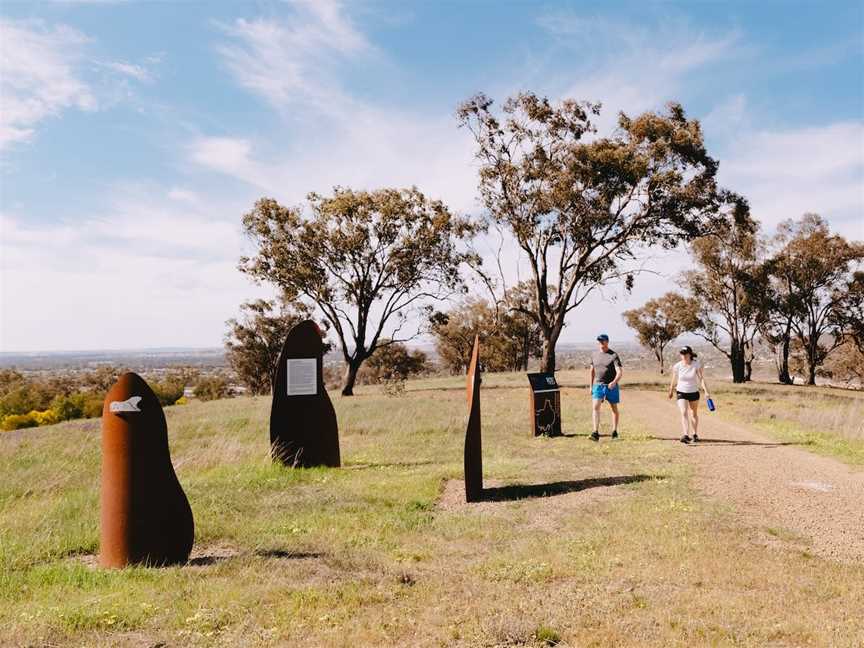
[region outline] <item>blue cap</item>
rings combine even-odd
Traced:
[[[602,333],[597,336],[597,341],[603,341],[607,342],[609,341],[609,337],[606,333]]]

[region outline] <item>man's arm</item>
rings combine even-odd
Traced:
[[[589,377],[589,390],[593,390],[592,389],[594,383],[595,373],[595,369],[592,361],[590,366]]]
[[[616,387],[619,383],[623,374],[623,369],[620,363],[616,365],[616,374],[614,379],[609,385],[610,389]]]

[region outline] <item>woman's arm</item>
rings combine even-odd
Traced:
[[[702,387],[703,391],[705,392],[706,398],[711,396],[705,380],[704,375],[704,369],[700,366],[697,371]]]
[[[671,399],[674,395],[674,390],[677,380],[677,366],[673,366],[671,379],[668,396]]]

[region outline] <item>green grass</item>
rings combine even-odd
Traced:
[[[670,444],[655,441],[631,423],[622,442],[589,444],[590,411],[579,373],[562,375],[565,433],[578,435],[554,440],[529,436],[527,381],[520,375],[485,375],[482,396],[484,468],[486,483],[508,498],[466,506],[459,496],[466,408],[463,378],[411,382],[404,396],[388,397],[375,388],[361,387],[354,398],[333,397],[339,416],[343,469],[290,470],[272,465],[268,458],[268,398],[245,398],[167,408],[173,462],[196,516],[195,564],[183,567],[105,571],[92,568],[92,555],[98,551],[99,422],[87,421],[0,435],[0,644],[78,645],[307,646],[528,646],[857,645],[864,632],[864,570],[810,556],[780,528],[770,534],[781,546],[764,546],[726,510],[692,492],[690,471]],[[569,482],[571,491],[544,496],[524,485]],[[596,478],[625,477],[615,486],[597,486]]]

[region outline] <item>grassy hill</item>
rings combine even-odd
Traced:
[[[440,646],[607,645],[677,646],[856,645],[864,633],[864,569],[822,559],[794,547],[753,541],[755,531],[739,523],[730,509],[693,491],[691,466],[681,458],[681,446],[653,438],[640,414],[638,398],[624,399],[623,440],[589,443],[590,405],[581,373],[561,375],[565,438],[548,439],[529,436],[527,381],[521,375],[486,375],[482,393],[484,469],[489,501],[466,506],[460,481],[466,409],[463,378],[411,382],[404,396],[390,396],[366,386],[354,398],[333,397],[339,418],[343,469],[288,470],[272,465],[268,458],[269,398],[242,398],[166,408],[173,461],[195,515],[196,543],[191,563],[184,567],[106,571],[94,568],[98,542],[99,420],[0,434],[0,645]],[[747,420],[773,434],[798,436],[813,449],[864,464],[860,395],[774,386],[748,390],[726,386],[719,390],[722,416]]]

